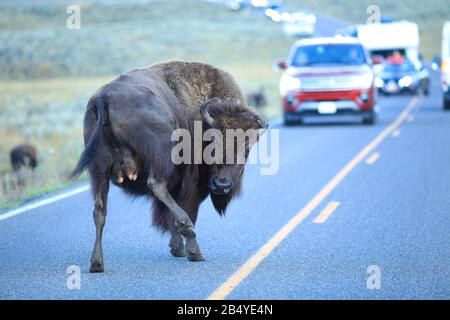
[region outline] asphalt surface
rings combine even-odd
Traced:
[[[362,125],[355,119],[338,119],[287,128],[275,125],[280,131],[280,167],[277,175],[261,176],[257,165],[247,166],[243,196],[232,203],[225,218],[218,217],[208,199],[201,207],[197,229],[199,243],[207,260],[199,263],[193,263],[184,258],[174,258],[168,253],[168,236],[163,236],[150,226],[149,201],[127,199],[117,187],[110,191],[109,209],[104,235],[105,274],[90,274],[88,270],[95,229],[91,214],[93,206],[89,192],[83,192],[0,221],[0,299],[206,299],[282,227],[332,178],[362,149],[397,117],[411,100],[409,96],[381,98],[380,122],[373,126]],[[448,236],[450,225],[450,147],[450,113],[442,110],[437,78],[435,74],[432,94],[429,98],[421,97],[411,117],[401,125],[398,137],[388,136],[375,150],[380,156],[374,164],[359,163],[322,203],[256,268],[226,297],[232,299],[407,299],[450,298],[450,243]],[[82,271],[80,289],[68,290],[66,270],[71,265],[78,265]],[[377,265],[381,271],[381,289],[367,289],[367,267]],[[340,201],[340,206],[322,225],[312,221],[330,201]]]

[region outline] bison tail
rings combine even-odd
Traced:
[[[69,179],[71,180],[81,175],[85,171],[87,167],[94,157],[98,148],[98,145],[101,139],[102,133],[102,129],[106,122],[105,112],[106,106],[105,101],[100,97],[95,100],[94,104],[97,114],[97,125],[90,139],[87,143],[83,152],[81,155],[77,165],[70,175]]]
[[[164,203],[157,199],[154,199],[152,206],[152,222],[153,224],[157,229],[163,233],[168,232],[172,232],[174,228],[175,224],[171,214],[170,214],[169,210],[165,205]]]

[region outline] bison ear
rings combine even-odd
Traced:
[[[213,116],[209,113],[208,109],[210,104],[212,103],[216,103],[220,102],[220,99],[216,97],[214,98],[209,99],[203,103],[200,107],[200,111],[202,118],[206,123],[212,127],[214,126],[215,120]]]

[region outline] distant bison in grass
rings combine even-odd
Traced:
[[[105,223],[107,198],[110,180],[129,194],[135,196],[153,197],[153,223],[160,229],[171,233],[170,245],[172,255],[178,257],[185,256],[192,261],[200,261],[204,259],[197,242],[194,228],[200,203],[209,196],[218,214],[223,214],[232,198],[239,193],[243,176],[245,162],[241,164],[193,164],[175,164],[170,156],[176,142],[171,139],[172,133],[179,128],[194,132],[194,122],[201,123],[203,130],[214,128],[224,132],[228,129],[254,130],[258,137],[268,125],[257,113],[246,107],[241,91],[232,76],[226,72],[207,64],[188,62],[170,61],[130,71],[100,88],[89,101],[84,120],[84,133],[85,149],[71,177],[79,175],[87,168],[90,174],[95,207],[93,214],[96,227],[96,240],[91,259],[90,272],[103,272],[102,231]],[[245,160],[253,143],[246,143],[236,148],[245,149]],[[206,147],[203,143],[200,152]]]
[[[247,102],[249,106],[252,106],[256,108],[260,108],[266,106],[267,104],[267,99],[264,91],[265,91],[263,86],[261,86],[258,92],[251,92],[247,94]]]
[[[34,170],[38,164],[37,155],[37,151],[35,147],[29,144],[22,144],[13,148],[10,152],[10,160],[12,169],[14,173],[15,178],[18,184],[19,185],[23,185],[24,182],[22,173],[23,169],[29,169]]]

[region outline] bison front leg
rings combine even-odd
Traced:
[[[173,255],[177,257],[181,256],[185,256],[182,235],[186,238],[186,242],[187,256],[190,261],[203,261],[204,259],[196,240],[196,234],[194,229],[194,225],[188,215],[176,202],[170,194],[165,184],[156,180],[152,177],[149,177],[148,182],[148,188],[152,191],[153,195],[161,201],[167,206],[175,221],[176,226],[178,229],[172,233],[170,244],[172,256]]]
[[[164,203],[169,209],[175,221],[175,224],[178,228],[178,232],[187,238],[195,238],[196,236],[194,229],[194,225],[188,215],[176,202],[170,194],[166,187],[165,183],[156,181],[157,180],[150,176],[148,180],[147,184],[149,188],[152,192],[154,196]]]
[[[191,261],[203,261],[205,260],[197,243],[196,238],[186,238],[186,247],[184,244],[182,235],[178,231],[172,232],[171,238],[169,243],[170,249],[171,254],[175,257],[186,257]]]
[[[186,238],[186,247],[184,244],[182,235],[178,231],[172,232],[171,238],[169,243],[170,249],[171,254],[175,257],[186,257],[191,261],[203,261],[205,260],[197,243],[196,238]]]
[[[171,254],[175,257],[185,257],[186,255],[185,247],[182,235],[180,232],[176,231],[173,231],[171,237],[169,244]]]
[[[203,261],[205,260],[195,238],[187,238],[186,240],[186,244],[187,258],[191,261]]]

